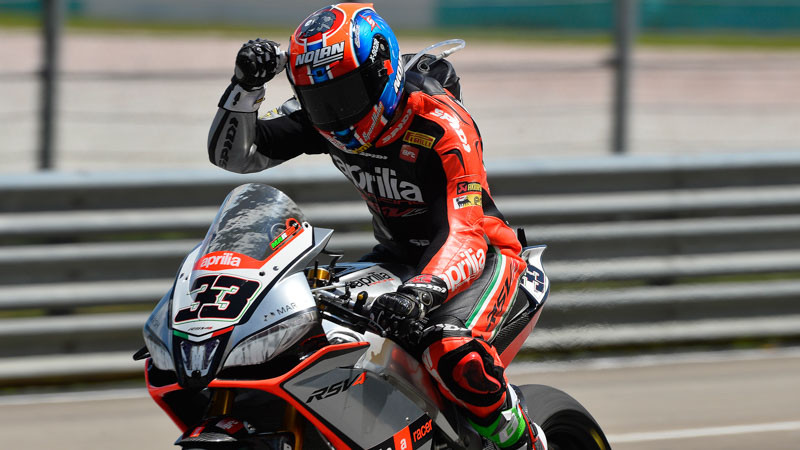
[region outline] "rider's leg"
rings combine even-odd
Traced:
[[[429,324],[436,324],[426,336],[422,354],[422,361],[437,383],[443,396],[463,408],[476,431],[502,448],[521,448],[538,449],[543,445],[537,438],[536,427],[527,420],[516,396],[509,388],[504,373],[504,367],[495,348],[489,344],[505,319],[513,315],[513,311],[520,306],[514,302],[519,278],[525,269],[513,260],[491,250],[487,256],[484,272],[469,288],[432,312]]]
[[[424,351],[422,361],[437,383],[444,397],[461,407],[474,429],[481,435],[503,449],[545,449],[537,426],[527,419],[516,393],[507,383],[502,365],[496,351],[481,339],[464,336],[460,337],[451,336],[434,342]],[[456,333],[455,329],[451,329],[450,333]]]

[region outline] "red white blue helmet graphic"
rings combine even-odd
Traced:
[[[372,4],[356,3],[341,3],[323,8],[311,14],[292,34],[289,51],[289,77],[298,100],[319,132],[337,147],[345,151],[358,152],[366,150],[380,134],[394,113],[400,100],[405,79],[397,39],[390,27],[375,11]]]

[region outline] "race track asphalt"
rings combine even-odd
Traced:
[[[534,383],[553,385],[570,393],[584,404],[604,428],[615,450],[699,449],[716,450],[763,448],[778,450],[797,450],[800,439],[800,349],[695,354],[652,358],[642,357],[560,364],[531,365],[523,364],[512,365],[509,378],[517,384]],[[0,397],[0,448],[58,448],[64,450],[111,448],[119,450],[169,449],[178,433],[177,429],[142,390],[125,390],[100,392]]]

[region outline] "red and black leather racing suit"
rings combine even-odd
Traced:
[[[477,418],[484,418],[498,411],[505,401],[506,385],[502,364],[496,350],[489,344],[515,301],[518,281],[527,266],[520,257],[521,244],[492,201],[483,162],[483,145],[475,123],[461,104],[434,79],[409,71],[397,118],[369,148],[348,152],[335,147],[317,133],[302,110],[285,103],[282,111],[274,110],[260,121],[253,115],[220,110],[210,133],[209,155],[213,163],[232,171],[247,172],[262,170],[304,153],[328,153],[335,165],[357,188],[372,213],[375,236],[380,243],[370,258],[404,263],[416,268],[418,274],[439,276],[448,286],[447,300],[428,315],[429,324],[437,324],[417,355],[438,383],[443,396],[465,408]],[[238,128],[244,137],[230,136],[229,130]],[[236,150],[236,146],[249,155],[235,155]]]

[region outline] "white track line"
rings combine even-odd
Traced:
[[[800,430],[800,421],[790,421],[788,422],[780,422],[742,425],[686,429],[658,431],[659,432],[645,432],[606,435],[611,444],[618,443],[646,442],[651,441],[681,439],[704,437],[768,432],[789,431],[796,431]]]
[[[590,358],[567,361],[545,361],[539,362],[521,361],[512,363],[505,372],[510,375],[521,375],[533,373],[550,372],[601,370],[624,368],[657,366],[675,364],[711,364],[719,362],[736,361],[751,361],[792,358],[800,358],[800,347],[786,347],[782,348],[739,350],[729,350],[694,352],[671,354],[641,355],[631,356]]]
[[[27,405],[86,402],[91,401],[101,401],[122,400],[144,398],[150,398],[147,390],[144,386],[141,388],[119,389],[96,391],[68,392],[52,393],[24,394],[4,396],[0,396],[0,406],[7,406],[12,405],[16,406]]]

